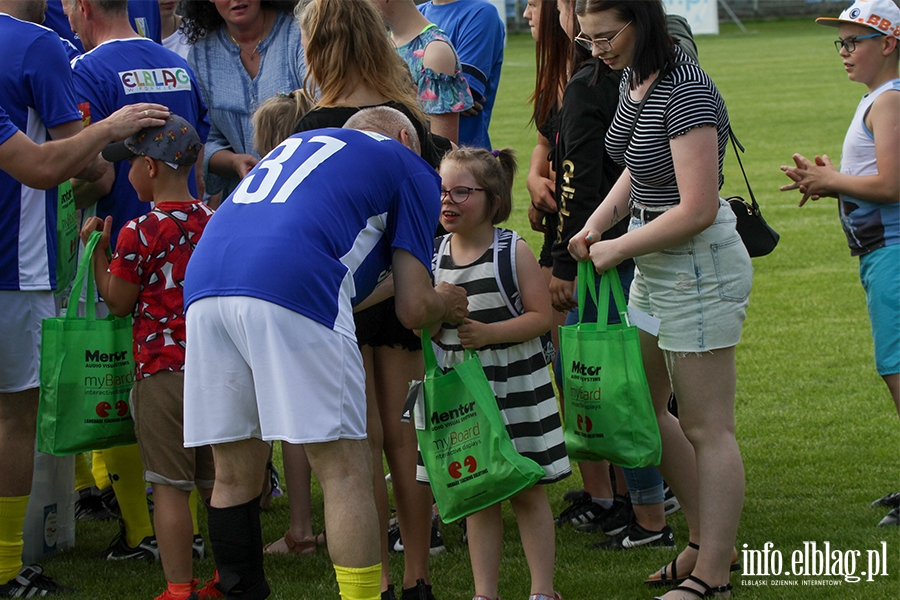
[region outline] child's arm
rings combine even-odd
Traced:
[[[102,235],[95,248],[92,259],[95,278],[98,291],[111,313],[119,317],[124,317],[132,313],[137,302],[140,286],[129,282],[113,275],[109,271],[110,260],[106,253],[109,248],[112,223],[112,216],[107,216],[104,222],[97,217],[91,217],[85,223],[81,233],[82,241],[86,244],[92,232],[97,231],[102,231]]]
[[[524,239],[519,239],[516,248],[516,271],[524,310],[523,314],[508,320],[495,323],[483,323],[466,318],[456,331],[463,347],[467,349],[475,349],[494,344],[523,342],[539,337],[550,329],[552,322],[552,311],[549,290],[541,273],[538,263]]]
[[[856,176],[840,173],[827,156],[815,157],[814,162],[798,154],[793,156],[796,167],[781,166],[781,170],[794,182],[781,187],[782,191],[799,189],[803,196],[798,206],[803,206],[810,197],[814,200],[827,196],[836,197],[841,193],[866,201],[880,203],[897,203],[900,199],[900,135],[900,93],[890,91],[882,94],[875,100],[866,118],[866,125],[874,134],[878,174],[861,176]]]

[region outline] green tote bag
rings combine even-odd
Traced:
[[[546,474],[535,461],[518,454],[511,442],[494,395],[477,354],[468,350],[466,359],[445,373],[438,367],[427,329],[422,334],[423,355],[425,360],[424,399],[424,413],[416,417],[418,422],[424,421],[424,429],[417,428],[418,441],[424,465],[443,521],[452,522],[507,499],[532,486]]]
[[[662,446],[657,422],[642,361],[638,329],[628,324],[626,302],[617,270],[613,268],[602,274],[598,302],[593,265],[588,261],[579,263],[578,286],[579,323],[559,328],[565,407],[565,442],[570,458],[576,461],[607,461],[629,469],[659,465]],[[583,311],[589,293],[598,308],[598,322],[584,322]],[[610,289],[622,323],[608,324]]]
[[[78,268],[70,297],[72,301],[65,316],[43,320],[40,372],[40,394],[37,443],[39,451],[59,456],[135,443],[134,425],[128,400],[134,377],[131,317],[119,318],[112,315],[102,319],[96,318],[92,254],[101,234],[95,231],[88,242]],[[77,300],[87,279],[86,317],[76,317]]]

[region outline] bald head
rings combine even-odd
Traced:
[[[408,117],[398,110],[384,106],[379,106],[360,110],[344,123],[344,128],[380,133],[398,141],[417,154],[421,154],[421,145],[418,136],[412,123]]]

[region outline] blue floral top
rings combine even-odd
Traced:
[[[427,114],[442,114],[463,112],[473,106],[473,99],[457,56],[455,71],[453,75],[438,73],[422,65],[426,47],[434,41],[441,41],[453,48],[452,43],[443,31],[433,24],[429,24],[416,38],[403,46],[397,48],[398,53],[406,61],[418,87],[418,100],[421,108]]]

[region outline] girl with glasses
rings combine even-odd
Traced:
[[[530,600],[560,600],[553,584],[555,553],[553,516],[543,485],[571,475],[556,400],[539,338],[551,327],[551,308],[547,288],[539,274],[539,267],[527,244],[513,232],[494,227],[508,218],[512,207],[512,185],[517,163],[511,149],[492,152],[464,147],[447,154],[441,164],[442,194],[441,224],[449,232],[437,246],[434,273],[436,283],[447,282],[463,287],[467,292],[469,315],[462,323],[443,323],[434,338],[444,353],[440,366],[446,369],[464,360],[465,350],[476,350],[487,374],[512,441],[518,452],[540,464],[546,475],[536,485],[509,499],[518,523],[523,548],[531,578]],[[468,546],[475,585],[475,600],[497,599],[503,531],[501,507],[499,502],[467,517]],[[522,304],[514,310],[508,305],[495,273],[501,255],[512,264]],[[512,246],[505,253],[501,250],[503,243]]]

